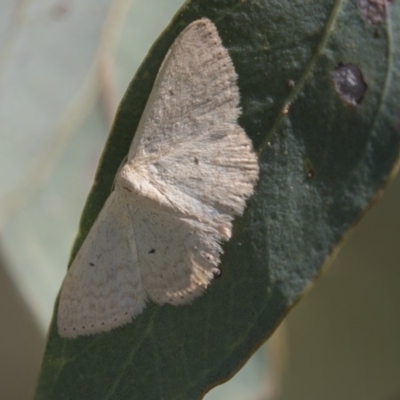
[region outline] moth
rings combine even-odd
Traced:
[[[249,138],[238,122],[240,112],[238,78],[228,52],[222,43],[216,27],[209,19],[204,18],[193,22],[180,33],[169,50],[161,66],[128,153],[127,160],[117,174],[114,187],[76,256],[63,282],[58,309],[58,331],[61,336],[69,338],[106,331],[129,322],[142,312],[150,300],[160,305],[169,304],[176,306],[189,303],[202,294],[213,279],[220,261],[222,242],[231,239],[233,217],[243,214],[248,198],[252,195],[259,173],[257,158]]]

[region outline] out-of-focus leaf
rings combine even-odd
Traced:
[[[397,166],[399,151],[398,103],[400,82],[398,78],[400,5],[394,2],[388,7],[384,22],[372,24],[365,16],[356,0],[269,1],[193,0],[187,2],[151,50],[123,99],[88,201],[75,250],[79,247],[110,192],[115,174],[128,149],[161,62],[177,34],[193,20],[206,16],[216,23],[223,42],[230,52],[238,74],[243,115],[240,121],[259,152],[261,174],[255,195],[250,200],[244,216],[235,221],[233,239],[224,246],[223,277],[212,284],[206,295],[187,306],[180,307],[148,305],[144,313],[127,326],[102,334],[70,340],[60,339],[53,319],[37,392],[37,399],[197,399],[212,386],[231,376],[269,335],[318,274],[347,231],[361,216]]]
[[[88,117],[81,127],[83,134],[71,137],[57,163],[53,168],[44,189],[38,192],[8,223],[2,233],[2,240],[7,249],[10,270],[21,294],[27,302],[41,329],[45,334],[52,312],[53,304],[66,270],[65,261],[69,258],[70,247],[76,235],[76,229],[79,218],[79,211],[84,203],[88,187],[93,179],[98,158],[101,153],[101,146],[100,141],[106,137],[106,128],[101,112],[97,107]]]
[[[68,110],[72,106],[95,64],[103,27],[111,4],[110,0],[79,2],[71,2],[56,0],[48,1],[40,0],[32,2],[5,1],[1,9],[3,32],[0,51],[0,103],[0,130],[2,137],[2,145],[0,149],[0,176],[1,182],[0,199],[7,193],[12,190],[38,160],[46,146]],[[75,45],[79,40],[80,46]],[[53,155],[47,154],[48,159]],[[93,80],[93,73],[89,78]]]

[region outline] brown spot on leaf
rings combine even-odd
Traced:
[[[358,0],[358,6],[361,12],[363,19],[370,24],[379,24],[383,23],[386,19],[387,13],[387,8],[389,1],[387,0]]]
[[[360,104],[364,96],[367,89],[367,85],[364,79],[361,71],[356,65],[350,64],[345,65],[340,63],[339,66],[334,70],[333,75],[333,79],[336,91],[337,91],[343,101],[349,104],[356,105]]]

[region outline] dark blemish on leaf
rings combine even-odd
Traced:
[[[122,187],[129,192],[131,192],[133,191],[129,188],[125,186]]]
[[[214,268],[212,271],[214,279],[217,279],[221,277],[222,275],[222,270],[218,268]]]
[[[382,31],[379,29],[375,29],[374,33],[374,37],[377,38],[381,38],[382,36]]]
[[[385,22],[387,15],[387,8],[389,1],[385,0],[358,0],[358,6],[362,16],[365,21],[370,24],[376,25]]]
[[[355,65],[351,64],[344,65],[340,63],[333,73],[333,79],[336,91],[344,102],[356,106],[360,104],[364,96],[367,89],[367,85],[364,80],[361,70]]]
[[[197,166],[199,163],[199,161],[197,157],[194,157],[194,162]]]
[[[91,262],[89,262],[89,265],[93,267],[94,265],[95,267],[95,264]]]
[[[309,159],[306,159],[304,162],[304,166],[306,173],[306,175],[308,179],[313,179],[315,176],[315,170],[312,163]]]
[[[92,327],[94,327],[93,323],[91,326]]]
[[[129,314],[127,313],[129,312],[125,312],[125,315]]]
[[[85,329],[85,326],[82,326],[82,329]]]
[[[156,252],[156,250],[155,249],[151,249],[148,253],[148,254],[152,254]]]
[[[77,330],[75,329],[77,328],[73,327],[73,331]]]
[[[104,322],[102,322],[101,325],[104,325]]]
[[[167,90],[169,91],[170,95],[174,95],[174,93],[171,89]]]

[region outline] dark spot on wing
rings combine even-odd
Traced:
[[[222,274],[222,270],[218,268],[214,268],[212,271],[214,279],[216,279],[220,278]]]

